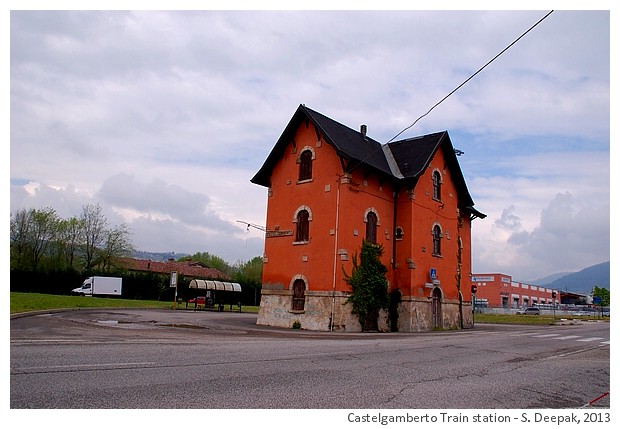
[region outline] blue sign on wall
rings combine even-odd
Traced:
[[[435,280],[437,277],[437,272],[435,268],[431,268],[430,271],[430,276],[432,280]]]

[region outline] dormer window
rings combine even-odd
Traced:
[[[433,183],[433,199],[438,200],[436,201],[441,201],[441,188],[442,180],[441,175],[439,171],[435,170],[433,173],[432,177]]]
[[[312,179],[312,168],[313,154],[311,150],[307,149],[302,152],[299,159],[299,181],[310,180]]]

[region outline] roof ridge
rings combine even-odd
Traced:
[[[391,171],[393,176],[399,179],[403,179],[404,177],[399,168],[395,158],[393,154],[389,145],[387,144],[380,146],[383,152],[389,167]]]

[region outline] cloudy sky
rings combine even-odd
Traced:
[[[110,224],[128,223],[135,247],[144,251],[211,252],[232,263],[262,254],[263,234],[236,221],[265,224],[267,189],[250,183],[300,103],[355,129],[367,123],[369,136],[383,143],[393,138],[539,20],[549,11],[134,11],[27,11],[10,11],[10,209],[53,207],[61,217],[78,216],[84,204],[101,203]],[[400,138],[444,130],[450,133],[454,146],[465,153],[459,160],[477,209],[489,215],[473,223],[474,272],[502,272],[528,282],[558,272],[575,271],[610,258],[610,11],[556,11]]]

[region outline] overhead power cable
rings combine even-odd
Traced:
[[[413,123],[402,130],[386,143],[387,145],[394,140],[406,131],[416,125],[418,121],[426,116],[433,110],[468,82],[472,79],[484,69],[515,44],[548,17],[553,11],[552,9],[543,17],[500,52],[496,55],[484,65],[473,74],[454,89],[434,105],[425,113],[416,119]]]

